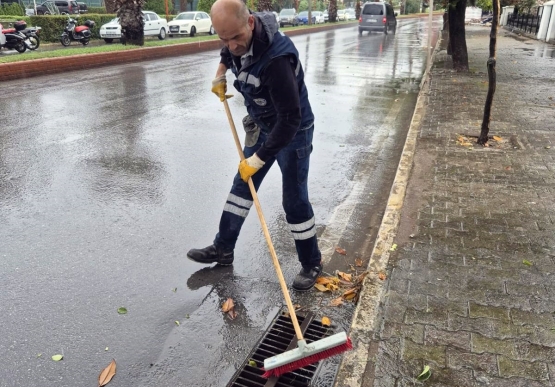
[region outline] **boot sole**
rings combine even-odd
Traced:
[[[231,261],[223,263],[221,262],[216,261],[206,262],[202,262],[194,259],[187,254],[188,255],[186,255],[188,259],[197,263],[209,265],[215,263],[221,266],[231,266],[233,263],[233,258]]]

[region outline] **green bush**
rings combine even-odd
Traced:
[[[14,3],[10,4],[4,4],[0,6],[0,15],[8,15],[21,16],[25,16],[25,11],[24,7],[17,3]]]
[[[88,13],[95,14],[107,14],[106,8],[104,7],[88,7]]]
[[[58,42],[63,32],[68,20],[68,16],[49,15],[47,16],[33,16],[20,19],[25,20],[28,26],[39,26],[42,28],[40,34],[41,41],[48,42]],[[100,39],[99,30],[102,25],[107,23],[117,16],[113,14],[85,14],[80,16],[72,15],[73,18],[77,20],[78,25],[82,25],[86,20],[91,20],[95,22],[95,26],[92,30],[92,39]]]
[[[199,0],[197,6],[197,10],[202,11],[209,13],[212,6],[214,4],[215,0]]]

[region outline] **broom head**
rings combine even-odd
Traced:
[[[299,340],[297,344],[297,348],[269,358],[264,360],[264,368],[265,372],[262,376],[265,378],[274,377],[278,377],[284,374],[309,365],[319,361],[342,353],[348,350],[352,349],[352,343],[344,331],[314,342],[307,344],[305,340]]]

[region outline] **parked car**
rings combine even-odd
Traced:
[[[157,36],[161,40],[165,39],[168,28],[167,20],[159,17],[155,12],[147,11],[143,11],[144,27],[144,36]],[[115,39],[122,39],[121,26],[119,22],[119,18],[114,18],[108,23],[101,26],[99,33],[101,38],[105,40],[105,42],[110,43]]]
[[[71,14],[79,14],[79,6],[77,1],[71,0],[61,0],[49,1],[51,0],[43,2],[42,4],[36,6],[36,11],[38,15],[43,15],[60,14],[64,15]]]
[[[197,33],[207,33],[211,35],[215,33],[210,17],[207,13],[198,11],[199,12],[192,11],[190,12],[183,12],[177,15],[173,20],[168,23],[169,31],[169,36],[173,38],[173,35],[188,35],[192,37]]]
[[[323,12],[319,11],[315,11],[312,13],[315,17],[315,24],[322,24],[325,22],[324,17],[324,16]]]
[[[344,9],[340,10],[337,10],[337,21],[346,21],[346,10]]]
[[[345,13],[347,21],[356,20],[356,14],[354,9],[347,9]]]
[[[329,20],[329,13],[326,9],[323,13],[324,22],[328,22]]]
[[[395,34],[397,22],[396,19],[397,13],[394,12],[393,7],[389,4],[381,2],[366,2],[361,9],[361,15],[359,21],[359,28],[358,26],[359,35],[361,35],[363,31],[367,31],[370,33],[374,31],[382,32],[387,35],[390,30]]]
[[[295,9],[293,8],[289,8],[291,9],[282,9],[280,13],[279,12],[280,22],[280,27],[282,27],[285,25],[298,26],[299,22],[297,17],[297,13]]]
[[[82,2],[78,2],[79,9],[79,13],[82,14],[89,12],[88,11],[88,7],[86,3]]]
[[[308,24],[308,11],[301,11],[297,16],[297,18],[300,24]],[[312,12],[311,14],[312,24],[315,24],[316,20],[316,18]]]
[[[280,22],[280,18],[278,13],[274,11],[271,12],[274,14],[276,21],[278,24],[278,26]]]

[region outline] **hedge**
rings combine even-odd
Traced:
[[[7,15],[24,16],[25,14],[25,8],[20,5],[21,4],[15,3],[11,3],[13,4],[4,4],[0,5],[0,15]]]
[[[15,16],[4,16],[0,15],[0,24],[3,24],[4,28],[11,27],[14,22],[20,20],[24,20],[27,24],[28,27],[34,26],[38,26],[42,28],[39,36],[42,42],[58,42],[63,31],[67,23],[68,17],[67,15],[49,15],[29,16],[31,17],[23,16],[19,17]],[[91,20],[95,22],[95,26],[92,30],[92,39],[100,39],[99,31],[101,26],[107,23],[118,16],[114,14],[92,14],[87,13],[82,15],[70,15],[78,21],[78,25],[82,25],[87,20]],[[165,18],[165,15],[158,15],[162,18]]]

